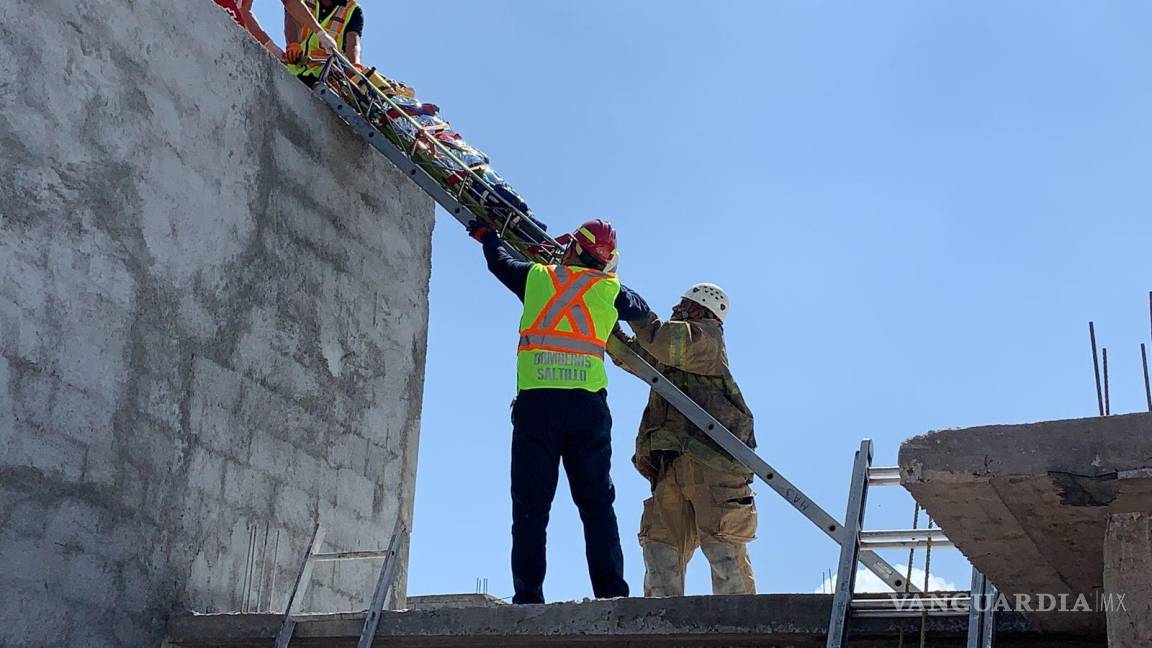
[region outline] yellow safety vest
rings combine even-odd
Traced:
[[[520,338],[517,356],[517,385],[519,390],[549,388],[554,389],[582,389],[595,392],[607,387],[604,357],[607,340],[618,318],[615,302],[621,288],[617,275],[578,267],[533,264],[529,272],[525,290],[524,309],[520,325]]]
[[[309,27],[301,26],[299,40],[303,53],[304,58],[297,64],[287,65],[289,71],[298,76],[319,76],[322,69],[322,63],[330,55],[320,44],[319,40]],[[318,0],[304,0],[305,4],[317,19],[325,30],[336,42],[341,52],[344,52],[344,37],[348,19],[359,5],[354,0],[350,0],[345,5],[337,7],[326,20],[320,21],[320,13],[321,9]]]

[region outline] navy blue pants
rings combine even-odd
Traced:
[[[559,464],[563,462],[573,499],[583,523],[587,562],[594,594],[597,598],[626,597],[629,592],[623,573],[623,559],[614,507],[615,490],[610,476],[611,454],[611,418],[604,391],[594,393],[577,389],[534,389],[522,391],[516,399],[512,413],[513,427],[511,473],[513,512],[512,570],[515,592],[513,602],[519,604],[544,603],[543,586],[546,569],[546,530],[559,476]]]

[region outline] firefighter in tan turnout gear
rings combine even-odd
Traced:
[[[645,501],[639,536],[646,568],[644,594],[651,597],[683,596],[685,568],[698,546],[710,564],[713,594],[755,594],[755,584],[746,544],[755,538],[757,516],[751,486],[753,475],[653,390],[643,415],[632,462],[651,483],[653,495]],[[644,322],[630,322],[636,336],[630,345],[668,379],[748,445],[754,449],[753,416],[729,370],[723,327],[729,308],[727,295],[716,285],[704,283],[691,287],[673,310],[670,321],[663,322],[653,316]]]

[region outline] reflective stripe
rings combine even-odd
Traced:
[[[591,321],[585,307],[580,303],[572,305],[568,313],[568,317],[574,328],[578,333],[587,337],[594,337],[595,332]]]
[[[671,366],[678,367],[682,367],[684,363],[684,357],[686,352],[687,344],[686,336],[687,326],[680,324],[671,327],[669,346],[669,357]]]
[[[557,266],[552,268],[550,273],[553,278],[553,285],[559,290],[562,286],[570,281],[571,277],[571,272],[566,266]]]
[[[352,4],[348,4],[328,18],[330,23],[326,26],[326,31],[334,38],[338,38],[343,29],[349,15],[354,7]]]
[[[318,17],[318,10],[317,6],[318,4],[316,0],[303,0],[310,13]],[[310,31],[307,27],[302,25],[300,29],[298,41],[303,45],[309,37]]]
[[[535,349],[541,349],[587,355],[592,355],[603,358],[605,351],[605,344],[594,341],[579,339],[544,333],[526,333],[521,336],[519,346],[520,351]]]
[[[543,328],[551,329],[555,327],[564,315],[574,304],[578,303],[583,293],[603,277],[589,276],[593,273],[583,273],[565,285],[550,302],[543,312],[540,322]]]
[[[621,287],[614,275],[589,269],[532,264],[526,284],[517,358],[517,389],[579,389],[597,391],[607,386],[605,351],[607,338],[619,316],[614,303]]]

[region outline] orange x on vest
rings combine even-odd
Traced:
[[[607,343],[598,338],[584,297],[590,289],[610,275],[592,270],[575,271],[563,266],[548,266],[547,271],[552,282],[555,293],[542,309],[532,324],[521,332],[519,350],[543,350],[591,355],[603,358]],[[565,321],[569,322],[570,332],[558,328]]]
[[[334,12],[325,28],[327,32],[339,46],[343,48],[342,38],[344,25],[351,13],[358,5],[354,2],[349,2]],[[327,58],[329,54],[318,44],[320,39],[313,39],[308,55],[312,60],[322,60]],[[300,27],[300,42],[305,43],[310,38],[312,30],[307,27]],[[319,18],[318,4],[317,0],[305,0],[306,6]]]

